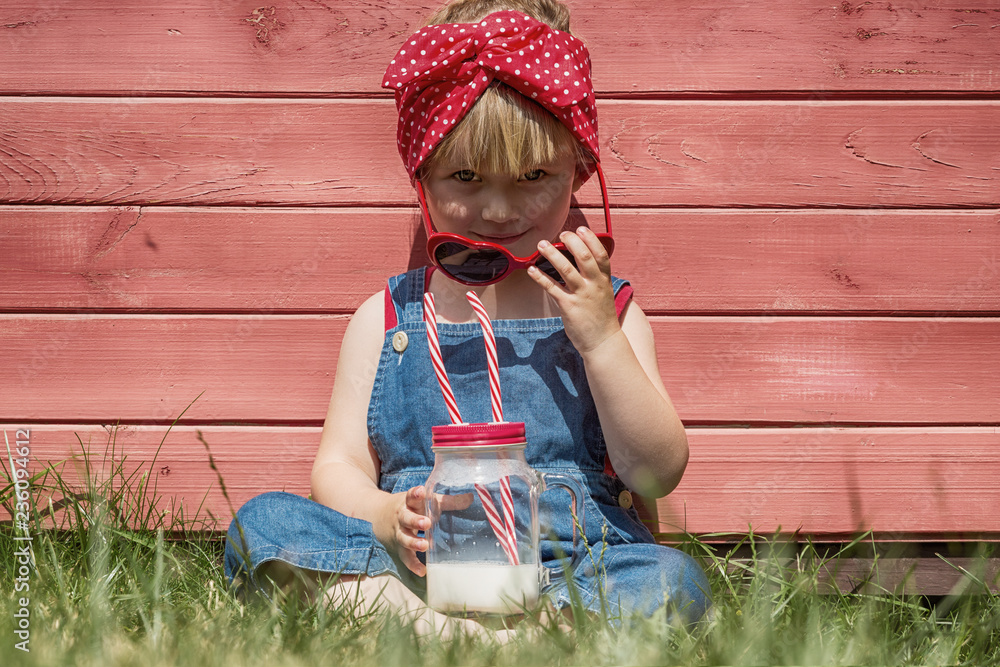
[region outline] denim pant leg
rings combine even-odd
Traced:
[[[711,593],[707,579],[702,569],[692,557],[680,551],[663,545],[648,543],[608,545],[600,562],[595,564],[585,557],[574,573],[573,582],[584,606],[592,612],[601,613],[606,610],[610,618],[626,618],[636,613],[648,617],[667,603],[671,621],[676,613],[684,623],[692,623],[700,619],[711,605]],[[552,584],[545,592],[558,609],[567,606],[572,602],[566,579],[555,576]]]
[[[271,492],[254,497],[240,508],[229,528],[226,541],[224,567],[229,582],[242,581],[254,588],[261,589],[254,575],[264,562],[279,560],[299,568],[327,573],[379,575],[387,573],[400,577],[396,563],[374,535],[370,522],[346,516],[330,508],[303,497],[283,492]]]

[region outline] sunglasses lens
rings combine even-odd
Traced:
[[[461,243],[448,242],[438,245],[434,250],[435,260],[443,270],[458,281],[470,284],[488,283],[505,272],[509,265],[505,256],[496,250],[471,248]]]

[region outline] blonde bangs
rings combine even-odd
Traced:
[[[566,155],[573,155],[577,163],[583,165],[586,160],[586,153],[567,128],[545,109],[503,84],[495,83],[487,89],[461,122],[450,132],[426,161],[420,170],[430,169],[441,160],[479,172],[518,176]]]
[[[563,3],[556,0],[453,0],[441,8],[430,17],[425,25],[433,25],[453,23],[469,23],[478,22],[490,14],[500,11],[508,10],[519,11],[547,24],[553,28],[568,33],[570,29],[570,11]]]

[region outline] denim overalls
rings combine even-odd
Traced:
[[[577,594],[588,609],[626,615],[636,612],[649,615],[668,599],[688,622],[699,619],[711,602],[707,578],[694,560],[682,552],[656,543],[633,509],[619,506],[618,497],[625,487],[620,479],[605,472],[605,443],[582,360],[565,333],[560,317],[522,320],[494,320],[505,419],[525,422],[528,463],[540,472],[553,472],[575,477],[585,489],[586,538],[591,550],[573,574]],[[421,300],[428,271],[419,269],[389,279],[386,303],[387,329],[369,406],[367,431],[381,462],[380,489],[394,494],[424,483],[432,469],[431,426],[451,422],[430,362]],[[346,516],[310,500],[289,493],[269,493],[249,500],[237,513],[247,544],[251,571],[267,560],[279,559],[305,569],[350,574],[393,574],[421,595],[423,582],[394,559],[374,536],[370,522]],[[464,421],[487,422],[492,419],[484,341],[479,323],[440,324],[438,329],[443,358]],[[538,506],[541,526],[540,557],[547,566],[557,567],[561,555],[573,553],[573,527],[567,492],[557,489],[543,493]],[[562,573],[552,569],[551,583],[541,591],[560,609],[570,603],[570,590]],[[245,568],[234,547],[240,540],[234,519],[227,538],[225,572],[231,580]],[[612,280],[620,311],[632,290],[625,280]]]

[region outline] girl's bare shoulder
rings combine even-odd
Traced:
[[[358,308],[352,316],[351,319],[352,324],[358,322],[359,326],[363,326],[367,327],[371,326],[384,331],[385,301],[385,290],[376,293],[367,298]]]
[[[352,353],[363,353],[380,346],[384,337],[385,327],[384,292],[378,292],[365,300],[352,315],[345,334],[341,353],[342,359],[345,351]]]

